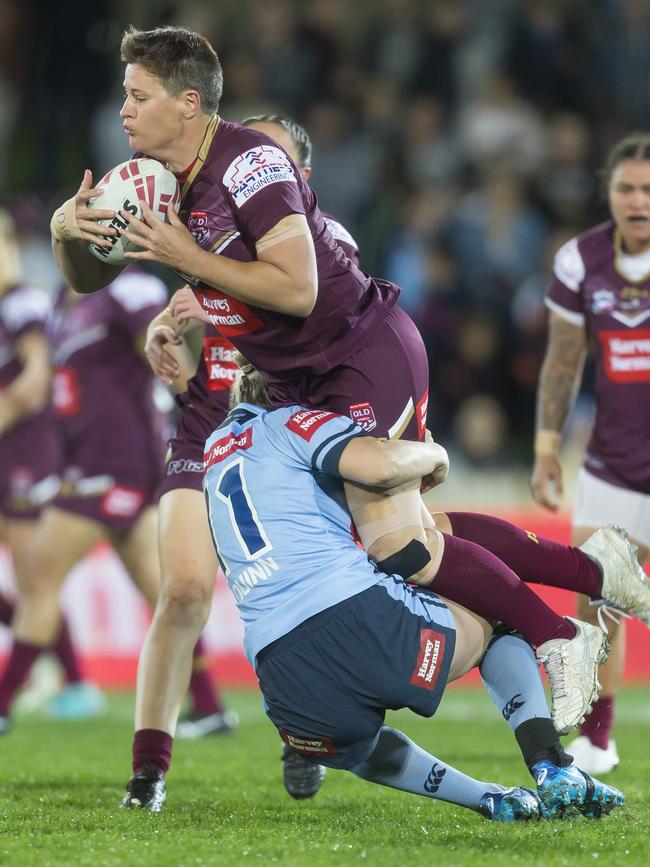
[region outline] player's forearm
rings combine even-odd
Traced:
[[[580,328],[553,317],[547,351],[540,374],[537,397],[536,420],[536,432],[547,431],[561,433],[576,396],[580,384],[586,353],[584,330]]]
[[[311,313],[316,299],[317,285],[308,272],[303,275],[290,274],[277,265],[263,261],[241,262],[222,256],[215,255],[198,249],[194,256],[189,273],[203,282],[241,301],[269,310],[303,318]]]
[[[390,489],[415,482],[432,473],[442,466],[448,466],[448,459],[446,451],[442,446],[434,442],[426,443],[402,440],[389,440],[381,442],[384,452],[384,460],[380,465],[383,475],[374,483],[379,487]]]
[[[54,256],[67,284],[75,291],[82,294],[90,294],[106,286],[116,278],[121,270],[98,260],[92,256],[85,241],[76,240],[64,242],[52,237],[52,248]]]

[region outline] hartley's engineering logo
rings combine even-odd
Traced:
[[[233,199],[236,206],[240,207],[260,190],[271,184],[281,182],[297,182],[291,162],[285,152],[278,147],[267,145],[261,145],[243,152],[231,162],[223,177],[223,181]]]
[[[596,316],[604,313],[608,313],[612,311],[616,308],[616,296],[614,292],[608,289],[602,288],[593,293],[591,301],[591,307],[592,311]]]

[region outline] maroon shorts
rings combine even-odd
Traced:
[[[48,418],[39,416],[17,426],[0,439],[0,512],[9,519],[36,520],[39,516],[42,508],[57,492],[61,460],[60,445],[55,427]]]
[[[157,503],[160,472],[160,463],[156,460],[144,458],[128,466],[100,469],[96,466],[68,463],[62,474],[61,490],[52,502],[54,507],[76,514],[103,525],[109,530],[124,533],[130,532],[146,507]]]
[[[325,408],[349,416],[373,436],[422,440],[426,426],[429,374],[427,354],[419,331],[406,312],[396,306],[391,311],[382,327],[355,353],[343,363],[325,374],[317,376],[312,375],[292,383],[274,384],[274,404],[279,405],[297,404],[317,408]]]
[[[184,395],[177,401],[182,409],[175,436],[170,441],[168,454],[159,492],[161,496],[171,490],[184,489],[202,491],[204,446],[207,439],[223,420],[228,412],[229,390],[207,391],[193,395],[190,401]]]

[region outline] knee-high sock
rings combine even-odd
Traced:
[[[484,793],[502,791],[503,787],[473,779],[424,751],[400,731],[383,725],[377,745],[371,756],[363,763],[351,769],[352,773],[368,781],[400,790],[456,804],[476,810]]]
[[[444,597],[463,605],[472,611],[490,620],[498,620],[518,630],[535,648],[552,638],[574,638],[576,629],[571,622],[559,616],[545,603],[505,564],[493,554],[474,542],[452,536],[444,536],[444,551],[438,571],[428,588]]]
[[[152,729],[141,729],[134,733],[132,748],[132,767],[134,775],[152,770],[159,771],[164,774],[168,771],[171,762],[173,739],[171,735],[164,731]]]
[[[205,642],[201,636],[194,647],[192,672],[189,686],[189,690],[192,700],[192,711],[201,716],[221,713],[223,709],[218,689],[211,676],[207,667]]]
[[[580,734],[588,737],[592,744],[602,749],[607,749],[608,745],[613,721],[615,697],[614,695],[602,695],[593,705],[591,713],[585,718],[585,722],[580,726]]]
[[[519,634],[500,633],[496,635],[491,641],[479,667],[483,683],[495,705],[515,735],[529,770],[536,762],[546,759],[560,766],[570,765],[571,759],[564,751],[552,722],[537,662],[530,646]]]
[[[602,575],[599,567],[591,558],[575,547],[560,544],[536,535],[499,518],[468,512],[448,512],[453,535],[473,541],[494,554],[505,563],[525,582],[548,585],[575,591],[591,596],[598,596],[602,586]]]
[[[66,618],[61,614],[61,626],[58,638],[55,643],[50,649],[58,658],[64,671],[67,683],[75,683],[83,680],[77,655],[72,640]],[[0,593],[0,622],[11,626],[15,607],[4,595]]]
[[[8,716],[11,704],[16,692],[22,684],[27,676],[32,665],[41,652],[49,648],[19,641],[14,641],[5,670],[0,680],[0,716]]]

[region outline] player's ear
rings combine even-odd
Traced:
[[[183,92],[183,117],[187,120],[193,119],[201,110],[201,98],[198,92],[194,90],[188,90]]]

